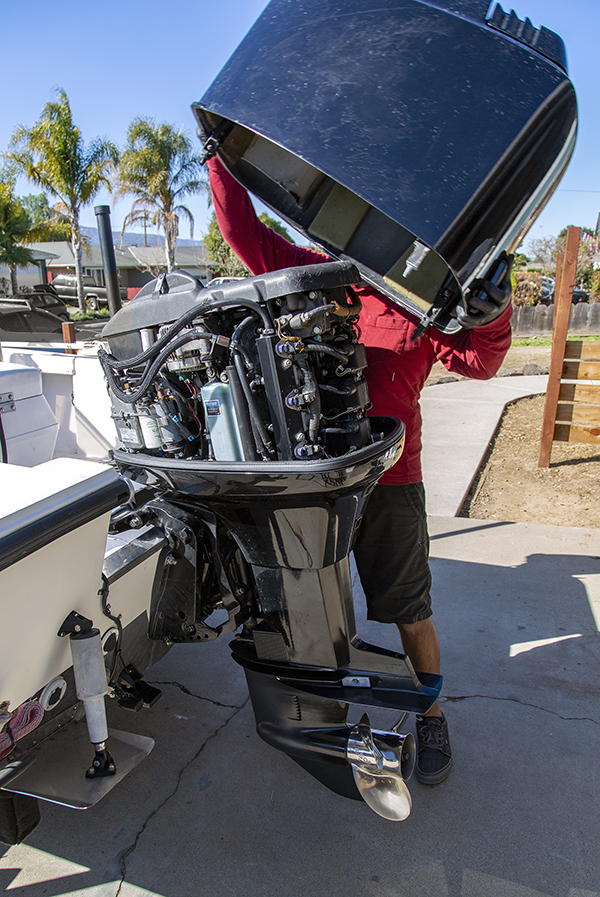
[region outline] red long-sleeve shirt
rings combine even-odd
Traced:
[[[434,363],[439,359],[450,372],[475,379],[490,379],[497,372],[511,343],[510,308],[488,325],[449,334],[430,328],[414,342],[410,339],[419,321],[372,287],[364,286],[357,290],[363,305],[359,321],[362,343],[366,345],[368,366],[365,372],[373,415],[399,417],[406,425],[405,449],[399,461],[380,479],[383,484],[406,484],[422,480],[420,457],[421,451],[421,416],[419,401],[421,391]],[[294,245],[266,226],[258,219],[248,194],[226,170],[217,158],[209,161],[210,182],[217,220],[223,237],[254,275],[285,268],[323,262],[323,255],[308,248]]]

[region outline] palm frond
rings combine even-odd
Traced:
[[[132,215],[142,209],[152,212],[154,223],[163,228],[170,238],[174,232],[174,217],[180,212],[190,221],[190,230],[193,235],[193,217],[187,207],[181,205],[179,201],[185,197],[206,191],[206,179],[202,175],[198,157],[193,155],[192,143],[186,132],[166,122],[157,124],[154,119],[138,117],[131,122],[127,134],[126,146],[120,157],[115,196],[129,195],[135,197],[131,210]]]

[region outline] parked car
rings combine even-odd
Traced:
[[[36,284],[33,288],[33,292],[21,294],[13,298],[28,301],[32,307],[50,312],[58,317],[63,321],[70,321],[70,316],[68,306],[51,284]]]
[[[63,342],[62,330],[63,319],[43,309],[33,307],[29,299],[8,298],[10,299],[0,299],[0,343],[5,342]],[[77,340],[97,339],[98,335],[97,331],[91,328],[77,326],[75,331]]]
[[[586,290],[578,288],[574,288],[572,296],[572,303],[575,304],[582,302],[588,302],[590,298],[590,294]],[[549,303],[554,303],[555,299],[555,295],[554,290],[550,297]]]
[[[240,276],[232,276],[228,277],[222,276],[224,277],[216,277],[210,280],[206,285],[208,287],[212,287],[222,285],[230,282],[235,281],[245,280],[247,278]]]
[[[543,277],[541,282],[542,288],[541,303],[545,305],[553,304],[555,300],[555,280],[550,277]],[[580,302],[588,302],[590,298],[589,293],[585,290],[577,287],[573,289],[572,301],[574,305]]]
[[[588,302],[590,298],[590,294],[586,290],[578,288],[573,289],[573,297],[572,299],[573,303]]]
[[[541,284],[542,291],[540,300],[541,304],[548,305],[554,301],[554,296],[555,282],[553,278],[547,277],[542,277]]]
[[[93,277],[89,275],[83,275],[83,281],[84,293],[86,306],[88,310],[93,311],[97,310],[101,305],[107,305],[108,301],[107,292],[107,288],[95,283]],[[59,297],[70,304],[77,303],[77,280],[75,275],[60,274],[54,277],[51,285],[55,288]],[[123,287],[119,287],[121,301],[127,301],[127,289]]]

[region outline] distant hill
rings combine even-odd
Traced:
[[[144,244],[144,234],[125,232],[122,241],[120,231],[113,231],[113,238],[115,247],[124,246],[164,246],[164,237],[154,232],[147,232],[146,239],[146,244]],[[97,229],[89,227],[82,227],[81,232],[89,241],[90,246],[99,245],[99,238]],[[204,241],[177,238],[176,245],[181,246],[202,246]]]

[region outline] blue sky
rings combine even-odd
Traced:
[[[3,45],[0,91],[0,152],[6,147],[15,124],[33,124],[55,87],[64,87],[85,140],[105,135],[122,145],[129,122],[138,114],[178,124],[195,133],[190,104],[198,100],[266,4],[265,0],[174,0],[170,4],[160,0],[105,0],[101,3],[79,0],[21,0],[20,4],[5,1],[2,5]],[[600,32],[600,0],[517,0],[501,4],[508,10],[514,4],[517,14],[558,32],[566,42],[571,77],[577,90],[580,110],[579,140],[569,169],[554,196],[528,236],[550,236],[569,224],[595,226],[600,206],[600,103],[598,99],[597,57]],[[189,202],[196,219],[195,237],[201,237],[209,218],[204,198]],[[113,227],[119,228],[130,206],[124,199],[113,208]],[[83,211],[82,224],[95,227],[95,218],[92,205]],[[38,192],[29,183],[19,182],[19,193]],[[94,203],[111,202],[108,194],[99,196]]]

